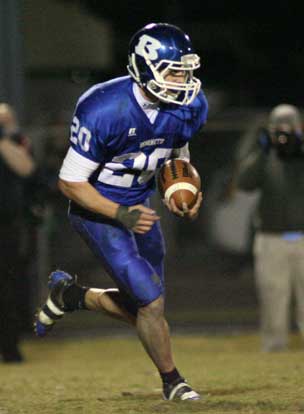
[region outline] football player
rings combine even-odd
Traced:
[[[194,391],[177,370],[172,357],[168,325],[164,316],[164,273],[163,269],[164,243],[158,215],[149,205],[149,198],[155,187],[154,173],[168,158],[175,157],[189,160],[188,142],[207,120],[207,101],[201,89],[201,82],[192,74],[200,65],[200,58],[194,51],[189,37],[176,26],[160,23],[147,25],[132,37],[129,48],[128,76],[122,77],[94,86],[81,96],[77,104],[71,127],[70,146],[59,174],[59,188],[70,201],[69,216],[70,222],[105,268],[116,284],[117,289],[97,289],[80,286],[74,277],[60,270],[51,273],[49,284],[50,293],[36,320],[36,333],[43,337],[66,312],[82,309],[101,310],[136,327],[140,339],[146,351],[158,369],[163,382],[163,395],[165,399],[197,400],[201,396]],[[202,198],[201,192],[195,205],[190,211],[185,207],[180,211],[172,200],[168,206],[169,210],[180,216],[196,217]]]

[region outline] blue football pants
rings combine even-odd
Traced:
[[[78,215],[70,213],[69,217],[71,224],[99,260],[105,269],[109,274],[119,289],[127,309],[134,314],[138,308],[146,305],[152,302],[164,293],[164,257],[165,251],[164,240],[159,222],[155,223],[149,232],[142,234],[136,234],[128,230],[117,222],[113,220],[101,220],[97,221],[88,219]]]

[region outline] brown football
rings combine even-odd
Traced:
[[[182,209],[183,202],[187,204],[188,208],[192,208],[196,201],[201,187],[201,182],[200,177],[197,171],[190,163],[183,160],[176,159],[172,159],[165,162],[165,163],[161,168],[158,175],[158,187],[162,198],[169,202],[172,196],[178,208]]]

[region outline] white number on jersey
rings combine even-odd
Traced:
[[[84,126],[80,126],[80,122],[76,115],[73,119],[71,127],[71,135],[70,139],[75,145],[79,144],[82,150],[86,152],[89,151],[90,142],[92,135],[90,131],[85,127]]]
[[[134,159],[133,166],[134,171],[138,171],[142,170],[141,174],[137,178],[137,184],[144,184],[150,180],[154,175],[159,160],[164,159],[164,161],[169,158],[172,152],[172,149],[166,148],[157,148],[149,155],[144,154],[143,152],[136,153],[124,154],[124,159]],[[121,175],[115,175],[116,170],[120,172],[127,168],[123,163],[115,162],[115,157],[110,163],[106,163],[98,178],[98,181],[111,185],[128,188],[133,186],[136,175],[129,172]]]

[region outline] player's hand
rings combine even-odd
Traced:
[[[188,209],[188,207],[186,203],[184,203],[183,208],[183,209],[185,216],[191,220],[195,220],[197,218],[202,201],[203,198],[202,193],[203,192],[199,192],[197,200],[193,207],[190,209]]]
[[[194,206],[193,206],[190,210],[185,202],[183,205],[183,209],[178,208],[172,196],[169,201],[169,203],[167,200],[163,200],[164,203],[171,212],[176,215],[180,217],[186,217],[190,219],[190,220],[194,220],[197,217],[199,209],[201,205],[202,201],[202,193],[200,192],[198,196],[197,200]]]
[[[155,210],[149,208],[142,205],[136,205],[129,208],[129,212],[136,211],[140,211],[139,219],[138,220],[134,226],[133,225],[132,230],[136,233],[143,234],[151,230],[151,229],[155,222],[157,222],[160,218],[161,217],[157,215]]]
[[[180,217],[183,217],[185,212],[177,207],[175,202],[172,196],[168,202],[166,199],[163,199],[163,203],[165,204],[169,211],[176,215]]]
[[[118,210],[116,218],[126,227],[136,233],[141,234],[148,233],[146,232],[150,231],[155,222],[159,220],[160,218],[153,209],[151,209],[142,205],[137,205],[129,207],[120,206]]]

